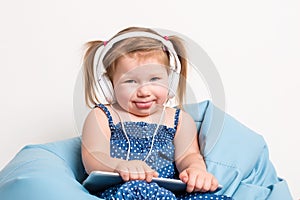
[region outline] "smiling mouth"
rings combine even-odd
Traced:
[[[146,102],[135,102],[136,107],[140,109],[147,109],[151,107],[153,103],[153,101],[150,101]]]

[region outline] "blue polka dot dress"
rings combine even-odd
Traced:
[[[175,199],[193,199],[216,200],[227,200],[232,198],[224,196],[216,195],[209,193],[190,193],[174,194],[170,191],[160,186],[153,182],[149,183],[145,181],[137,180],[130,181],[111,187],[96,195],[104,199],[113,199],[117,200],[126,199],[164,199],[168,200]],[[159,173],[159,177],[168,178],[178,178],[178,173],[175,166],[174,157],[174,147],[173,140],[176,132],[180,111],[178,108],[175,113],[174,122],[174,127],[171,128],[164,125],[160,125],[154,139],[152,151],[150,155],[145,162],[153,169]],[[144,160],[148,153],[151,147],[153,132],[154,134],[157,124],[153,124],[144,122],[124,122],[124,126],[130,142],[130,147],[131,145],[129,160]],[[111,132],[110,147],[110,151],[111,157],[118,158],[126,160],[126,156],[128,151],[128,142],[125,136],[120,123],[114,125],[110,112],[102,103],[97,106],[102,109],[105,113],[108,119]]]

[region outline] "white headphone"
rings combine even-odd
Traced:
[[[181,68],[181,64],[176,52],[171,41],[166,38],[160,36],[149,32],[138,31],[134,32],[125,33],[116,37],[111,40],[105,45],[100,46],[96,51],[94,58],[93,66],[95,78],[98,83],[100,88],[108,103],[112,104],[115,100],[113,86],[109,78],[106,74],[106,68],[103,63],[103,59],[108,51],[112,48],[114,44],[120,41],[128,38],[139,37],[146,37],[158,40],[168,49],[165,50],[169,52],[170,67],[169,82],[169,88],[168,97],[173,98],[176,94],[179,82]]]

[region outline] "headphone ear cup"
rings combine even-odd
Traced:
[[[110,103],[110,104],[114,102],[114,93],[113,86],[109,78],[105,75],[101,75],[100,79],[99,80],[99,85],[108,103]]]
[[[172,70],[171,71],[169,75],[169,88],[168,97],[171,98],[175,97],[176,95],[177,90],[179,82],[179,77],[180,77],[178,73],[176,71]]]

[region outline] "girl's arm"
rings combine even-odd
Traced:
[[[179,172],[179,177],[183,182],[187,183],[187,192],[196,192],[198,191],[203,192],[212,191],[216,190],[218,186],[218,182],[216,178],[211,174],[207,172],[205,162],[200,152],[198,142],[198,136],[195,122],[194,121],[191,116],[184,112],[181,112],[178,125],[176,134],[174,139],[175,151],[175,160],[177,168]]]
[[[88,173],[95,170],[113,171],[117,163],[116,162],[107,162],[107,155],[109,155],[110,148],[109,144],[110,138],[110,132],[107,119],[105,115],[99,108],[94,108],[88,115],[85,120],[82,132],[82,158],[85,169]]]
[[[94,108],[88,115],[86,119],[83,127],[82,138],[82,158],[85,169],[89,173],[96,170],[112,172],[117,172],[120,174],[124,181],[133,180],[147,180],[149,183],[154,175],[156,178],[159,174],[150,168],[145,162],[136,160],[130,161],[110,157],[110,131],[107,118],[103,111],[98,108]]]

